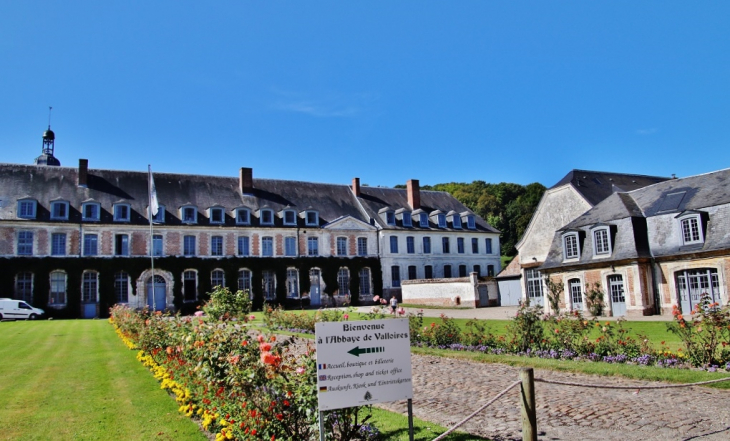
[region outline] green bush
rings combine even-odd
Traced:
[[[673,309],[674,322],[667,324],[668,330],[678,335],[684,343],[686,350],[686,354],[693,365],[706,367],[708,366],[724,364],[730,362],[730,351],[728,347],[730,343],[730,311],[729,307],[720,308],[718,303],[713,303],[709,296],[703,295],[700,301],[690,315],[689,321],[685,317],[675,305]]]
[[[514,319],[507,325],[508,343],[507,349],[513,352],[524,352],[528,349],[542,349],[544,342],[544,331],[541,319],[543,314],[542,306],[527,306],[529,304],[520,302],[520,306]]]
[[[217,321],[223,321],[235,319],[247,322],[252,308],[252,303],[248,292],[239,290],[234,293],[230,291],[227,287],[216,286],[210,294],[210,298],[202,308],[209,320]]]

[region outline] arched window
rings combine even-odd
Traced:
[[[197,272],[194,270],[186,270],[183,274],[183,297],[184,301],[189,302],[197,300]]]
[[[371,274],[370,269],[366,267],[361,269],[359,273],[360,289],[360,298],[367,298],[372,297],[371,282]]]
[[[28,303],[32,304],[33,273],[29,272],[21,272],[16,275],[15,294],[15,299],[22,300]]]
[[[56,306],[65,306],[66,304],[67,276],[65,272],[61,271],[54,271],[50,273],[50,290],[49,305]]]
[[[250,293],[249,294],[250,298],[253,298],[253,294],[251,288],[251,284],[252,274],[250,270],[246,269],[240,269],[238,273],[238,290]]]
[[[82,290],[81,303],[94,303],[97,301],[98,283],[98,273],[94,271],[84,271],[82,279]]]
[[[287,287],[287,296],[291,298],[299,298],[298,277],[298,270],[294,268],[288,268],[287,271],[286,285]]]
[[[338,294],[341,296],[349,295],[349,286],[350,282],[349,273],[349,269],[345,267],[341,267],[338,272],[337,280],[338,282]]]
[[[582,284],[580,279],[570,279],[568,282],[569,292],[570,290],[571,299],[573,310],[583,310],[583,301]]]
[[[265,270],[262,273],[262,288],[265,300],[272,300],[276,298],[275,290],[276,286],[275,271]]]
[[[219,286],[221,287],[225,287],[225,274],[223,270],[218,269],[211,271],[211,286],[214,288]]]
[[[129,279],[129,275],[124,271],[115,273],[114,280],[115,303],[128,303],[129,285],[130,287]]]

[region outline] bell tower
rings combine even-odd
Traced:
[[[42,154],[35,159],[35,164],[43,166],[60,166],[61,164],[59,160],[54,156],[55,140],[55,133],[51,130],[50,121],[52,107],[49,107],[49,117],[48,128],[43,134]]]

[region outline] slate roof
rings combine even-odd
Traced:
[[[571,184],[593,207],[613,193],[623,191],[623,192],[635,190],[650,185],[670,179],[671,178],[662,177],[594,171],[573,169],[557,183],[552,188],[560,187],[566,184]]]
[[[211,207],[224,207],[226,214],[226,225],[235,226],[234,209],[246,207],[252,210],[251,225],[258,226],[258,217],[254,216],[255,210],[268,207],[274,211],[274,227],[283,226],[283,220],[275,214],[286,207],[300,212],[310,209],[318,211],[320,226],[347,215],[368,224],[372,218],[384,228],[393,228],[383,224],[377,210],[385,207],[408,208],[406,189],[361,187],[362,198],[356,198],[348,185],[329,184],[273,179],[253,179],[254,190],[249,194],[240,194],[238,178],[165,173],[153,173],[159,204],[166,207],[165,225],[180,225],[179,208],[185,205],[197,206],[198,212],[198,225],[209,225],[207,209]],[[25,198],[36,199],[38,203],[36,221],[50,221],[50,201],[68,200],[70,210],[68,222],[81,222],[81,205],[86,202],[100,202],[102,210],[100,223],[113,223],[112,205],[118,203],[129,203],[132,211],[130,224],[147,224],[148,177],[146,172],[88,169],[88,188],[78,187],[78,169],[70,167],[48,167],[32,165],[0,164],[0,220],[17,220],[17,200]],[[424,209],[429,208],[461,212],[469,210],[446,192],[421,191],[420,196]],[[477,229],[497,232],[479,217],[475,216]],[[304,220],[297,216],[298,226],[305,227]]]
[[[394,229],[403,228],[399,220],[396,226],[387,225],[378,212],[387,207],[395,211],[402,208],[410,209],[408,202],[406,190],[389,188],[362,186],[359,200],[368,216],[373,219],[382,229]],[[460,214],[466,212],[475,216],[476,231],[500,233],[480,217],[476,215],[447,192],[420,190],[420,209],[429,214],[433,211],[439,210],[445,214],[452,211]],[[429,228],[444,231],[462,231],[467,230],[465,222],[462,227],[454,230],[449,218],[446,229],[437,227],[433,222],[429,222]],[[413,219],[413,228],[420,229],[417,219]]]
[[[629,192],[613,194],[585,213],[556,232],[547,259],[540,269],[545,269],[604,261],[608,262],[627,258],[658,257],[704,251],[730,249],[730,234],[727,230],[727,222],[723,222],[730,203],[730,168],[718,171],[679,179],[672,179],[654,184]],[[704,244],[683,247],[679,244],[667,243],[674,240],[668,231],[658,230],[666,227],[663,223],[652,222],[652,218],[669,215],[673,217],[687,211],[711,211],[715,219],[707,229]],[[591,228],[600,223],[609,224],[615,231],[612,241],[613,247],[611,258],[593,260]],[[562,234],[569,230],[578,231],[584,234],[579,262],[563,263],[562,252]],[[650,234],[662,234],[665,239],[657,240],[650,246]]]

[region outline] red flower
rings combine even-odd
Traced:
[[[260,350],[265,352],[270,351],[272,346],[271,345],[270,343],[261,343],[260,346]]]
[[[282,419],[283,421],[283,414],[279,413],[277,415],[276,413],[276,418],[281,421]]]

